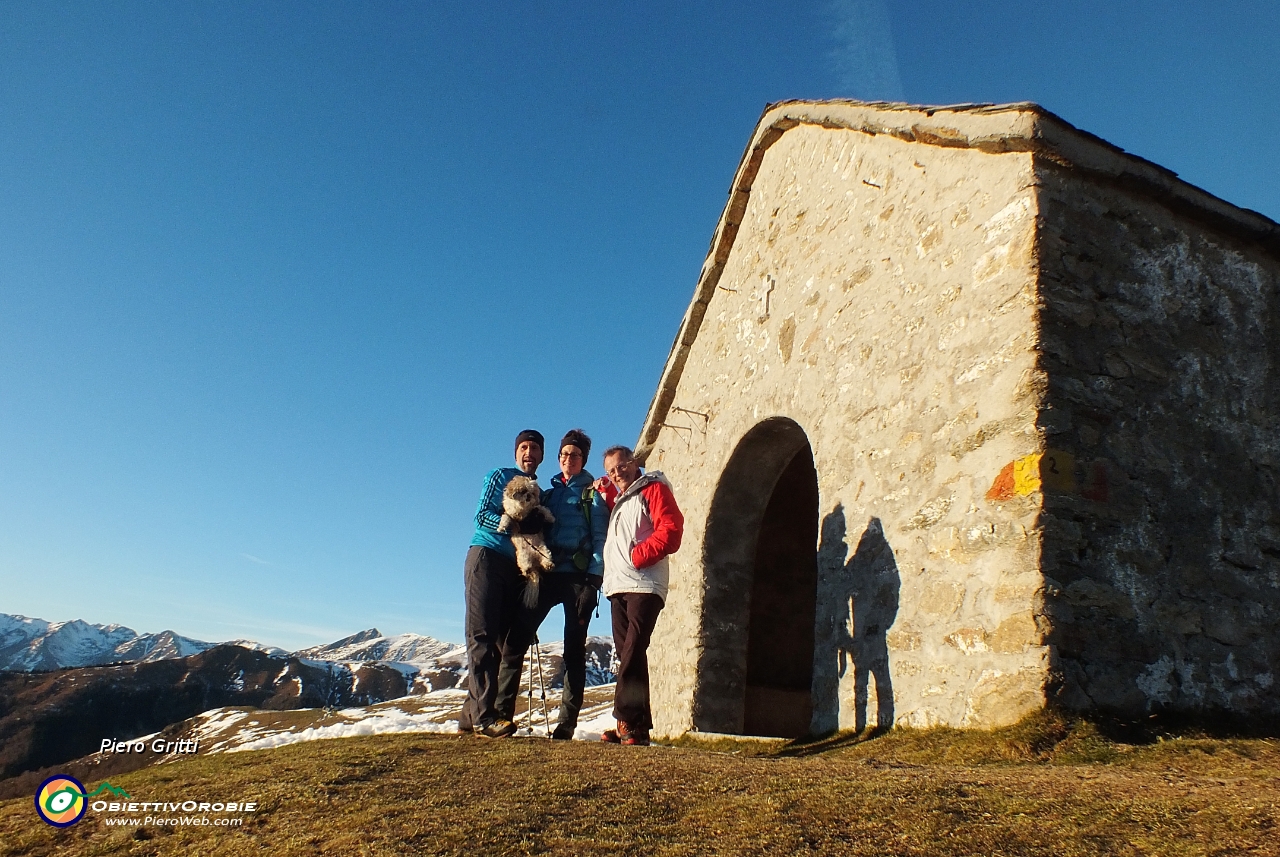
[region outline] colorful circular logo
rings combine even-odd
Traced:
[[[36,792],[35,799],[36,811],[47,824],[61,828],[69,827],[77,822],[84,816],[88,804],[83,784],[73,777],[63,774],[57,774],[45,780]]]

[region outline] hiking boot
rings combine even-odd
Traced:
[[[626,744],[628,736],[632,734],[633,730],[623,721],[617,720],[617,729],[605,730],[601,737],[601,741],[609,743],[617,743]]]
[[[572,724],[562,723],[558,723],[551,735],[552,740],[572,740],[575,732],[576,726]]]
[[[504,738],[513,734],[516,730],[516,726],[512,721],[504,719],[500,719],[483,726],[478,725],[474,727],[474,733],[482,737],[493,738]]]
[[[620,743],[625,746],[650,746],[650,742],[648,730],[634,730],[622,735]]]

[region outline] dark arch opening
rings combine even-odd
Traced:
[[[753,427],[738,444],[716,488],[707,521],[703,561],[706,584],[702,622],[702,644],[694,702],[694,725],[700,731],[796,737],[809,733],[813,710],[812,693],[817,577],[818,486],[811,449],[803,429],[790,419],[770,418]]]

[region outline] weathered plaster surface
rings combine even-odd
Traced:
[[[672,562],[672,591],[651,651],[659,731],[680,732],[693,727],[691,701],[701,655],[696,644],[704,585],[701,558],[707,511],[721,472],[742,436],[767,417],[786,416],[801,425],[809,439],[819,477],[821,531],[815,675],[815,728],[850,726],[883,710],[874,679],[862,712],[855,711],[857,665],[883,677],[875,662],[885,656],[894,691],[894,719],[911,724],[993,724],[1024,713],[1043,684],[1045,655],[1031,614],[1038,583],[1034,504],[1023,497],[993,508],[981,500],[1003,462],[1037,450],[1033,248],[1035,204],[1031,155],[921,146],[884,136],[804,125],[785,134],[765,155],[734,246],[682,375],[678,396],[647,462],[671,476],[688,519],[684,545]],[[893,557],[861,572],[868,559],[855,560],[860,539],[877,518]],[[879,619],[897,603],[891,626],[855,628],[852,601],[871,602]]]

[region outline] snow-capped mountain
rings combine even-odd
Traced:
[[[255,641],[244,639],[234,639],[221,644],[226,645],[238,646],[253,651],[257,651],[277,657],[291,655],[289,651],[278,647],[265,645]]]
[[[218,644],[188,638],[169,630],[151,634],[140,634],[129,628],[116,624],[102,625],[76,620],[52,623],[45,620],[0,613],[0,671],[35,671],[99,665],[123,661],[147,662],[184,657],[206,651]],[[246,641],[234,641],[237,645],[270,653],[288,654],[282,651]]]
[[[181,658],[207,650],[215,644],[195,640],[181,636],[171,631],[164,631],[157,634],[141,635],[116,647],[115,652],[119,660],[138,661],[152,661],[171,658]]]
[[[0,658],[4,654],[24,647],[34,639],[47,633],[50,623],[44,620],[0,613]]]
[[[43,670],[96,665],[120,661],[152,661],[189,655],[208,650],[213,644],[183,637],[171,631],[141,635],[129,628],[116,624],[104,625],[90,624],[80,620],[53,623],[16,615],[0,614],[0,670],[19,671]]]
[[[439,641],[429,636],[407,633],[385,637],[374,627],[329,644],[298,651],[293,654],[298,657],[330,661],[371,661],[413,664],[434,663],[447,660],[465,661],[465,648],[456,644]]]

